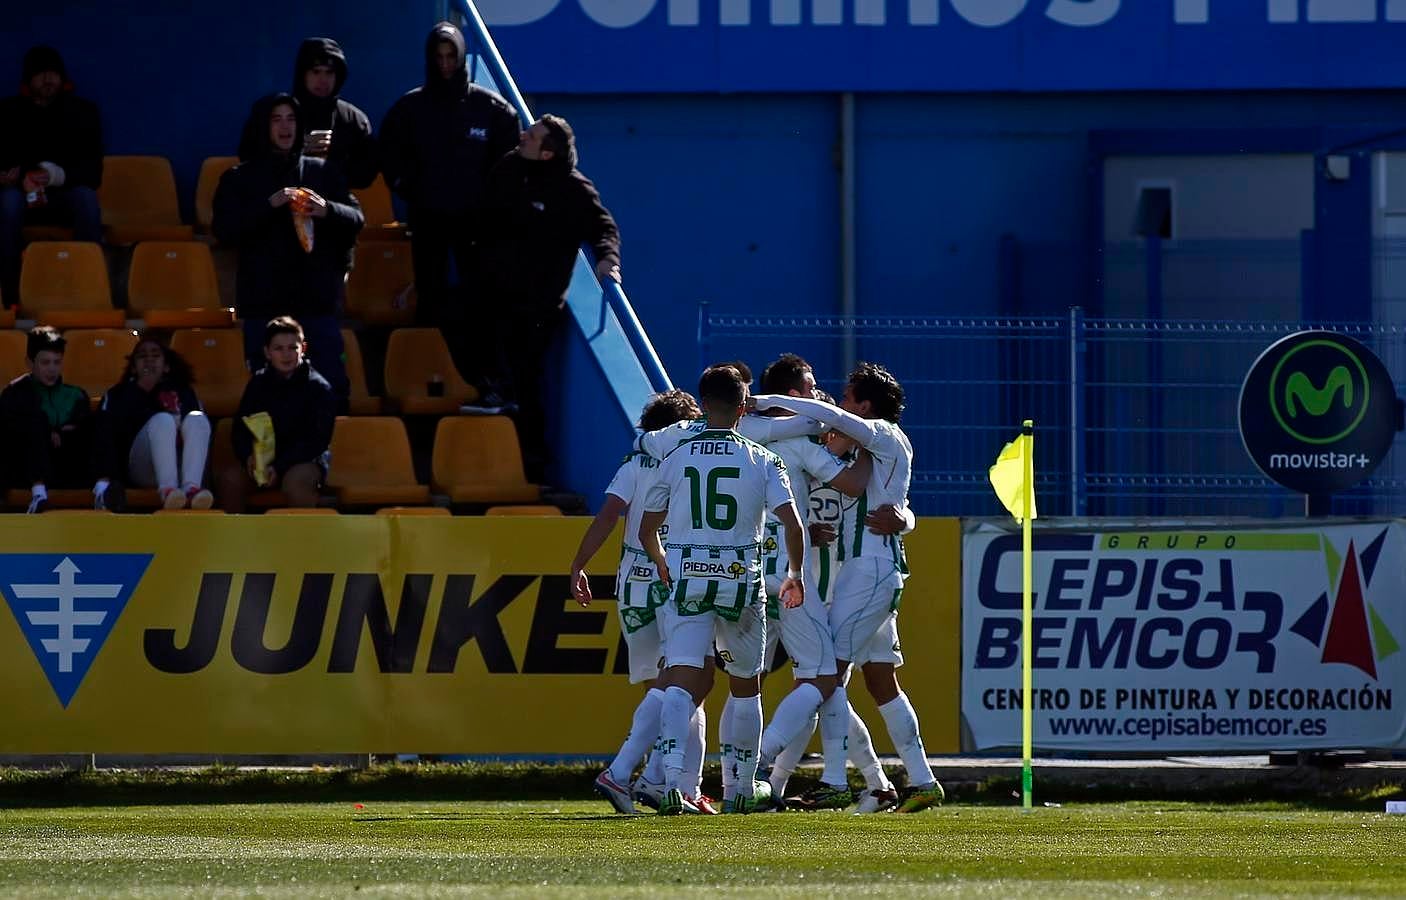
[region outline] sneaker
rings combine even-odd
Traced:
[[[671,816],[684,814],[684,799],[682,793],[677,789],[670,789],[662,797],[657,811],[659,815]]]
[[[843,809],[854,802],[853,794],[848,787],[837,787],[823,784],[800,796],[787,799],[788,806],[805,810]]]
[[[655,783],[647,781],[641,776],[632,783],[632,796],[635,801],[653,810],[657,810],[666,790],[666,786],[662,783]]]
[[[860,814],[881,813],[892,809],[899,803],[898,791],[891,789],[875,789],[864,794],[859,800],[855,813]]]
[[[685,796],[684,798],[686,806],[693,806],[692,812],[695,814],[710,815],[718,815],[719,811],[714,804],[714,800],[705,794],[701,793],[693,797]]]
[[[197,510],[205,510],[210,509],[213,505],[214,499],[211,491],[193,485],[186,488],[185,494],[189,508]]]
[[[490,415],[511,414],[518,411],[517,404],[506,399],[495,390],[490,389],[481,394],[478,400],[466,404],[460,407],[460,414],[479,415]]]
[[[41,496],[33,495],[26,509],[26,514],[38,514],[44,512],[48,506],[48,500],[47,495]]]
[[[632,815],[637,812],[631,799],[629,790],[615,782],[608,769],[602,771],[595,780],[593,786],[619,813]]]
[[[769,811],[773,800],[769,782],[758,780],[753,782],[753,794],[749,796],[738,794],[730,801],[724,801],[723,812],[733,814],[745,814]]]
[[[167,510],[177,510],[186,508],[187,501],[187,497],[185,493],[176,488],[165,488],[160,493],[163,508]]]
[[[939,806],[945,798],[945,791],[939,782],[935,781],[930,785],[913,788],[909,790],[894,811],[900,813],[916,813],[934,806]]]

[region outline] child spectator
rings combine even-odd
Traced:
[[[96,462],[98,481],[94,489],[100,505],[120,509],[120,494],[106,495],[113,483],[158,488],[164,509],[209,509],[213,503],[213,494],[201,486],[210,442],[210,424],[193,389],[192,369],[186,360],[149,335],[142,336],[130,357],[124,379],[106,391],[97,419]]]
[[[236,462],[219,473],[219,490],[222,507],[230,513],[243,512],[250,494],[258,488],[282,488],[290,507],[316,507],[320,488],[326,474],[326,461],[336,415],[336,402],[329,384],[304,357],[306,346],[301,325],[291,317],[278,317],[266,323],[263,351],[268,364],[253,375],[245,390],[233,424],[232,438]],[[272,421],[273,457],[261,466],[255,450],[255,438],[244,417],[264,413]]]
[[[62,372],[66,341],[55,328],[40,326],[29,332],[26,355],[31,370],[12,381],[0,394],[0,432],[5,436],[0,448],[4,456],[5,480],[11,486],[31,488],[31,497],[27,512],[39,513],[48,501],[47,487],[72,488],[91,484],[91,417],[88,396],[83,389],[62,382]]]

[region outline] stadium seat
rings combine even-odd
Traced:
[[[162,156],[108,156],[104,158],[102,183],[98,193],[107,243],[124,247],[142,241],[177,241],[193,239],[193,228],[181,222],[174,176],[170,162]]]
[[[31,225],[22,227],[22,240],[26,243],[38,241],[74,241],[74,229],[69,227],[50,225]]]
[[[73,489],[49,489],[47,493],[50,511],[66,510],[79,511],[93,511],[94,497],[91,488],[75,488]],[[127,488],[126,493],[126,507],[130,510],[148,510],[160,507],[158,491],[151,489],[141,489]],[[5,492],[5,503],[8,508],[23,510],[27,508],[30,498],[30,490],[26,489],[12,489]]]
[[[213,198],[220,179],[223,173],[238,163],[238,158],[233,156],[208,157],[202,163],[197,184],[195,202],[196,228],[203,233],[210,233],[213,216]]]
[[[149,241],[138,244],[134,250],[128,280],[128,306],[132,315],[144,319],[148,327],[164,328],[231,327],[234,322],[234,310],[222,306],[214,263],[209,247],[199,242],[169,242]]]
[[[507,505],[490,507],[484,511],[486,516],[563,516],[564,514],[560,508],[555,506],[538,504],[528,505]]]
[[[217,479],[220,471],[236,463],[232,440],[233,417],[224,417],[217,422],[213,435],[209,457],[212,480]],[[259,490],[252,493],[246,500],[246,507],[253,509],[267,509],[287,506],[287,499],[281,490]]]
[[[82,388],[87,392],[94,407],[99,403],[104,392],[123,378],[128,358],[135,348],[138,340],[136,332],[126,329],[71,329],[63,333],[67,343],[64,361],[63,377],[65,382]]]
[[[0,329],[12,329],[16,326],[17,320],[17,310],[14,306],[9,308],[0,308]]]
[[[405,242],[363,241],[357,243],[354,266],[347,281],[345,313],[347,317],[367,324],[386,325],[407,325],[413,321],[415,302],[413,263],[410,244]]]
[[[25,248],[21,270],[20,297],[23,316],[60,328],[121,328],[125,323],[125,312],[113,308],[107,268],[101,247],[94,242],[36,242]]]
[[[0,334],[0,382],[5,384],[28,371],[27,354],[27,336],[24,332],[12,330],[2,330]]]
[[[382,398],[369,395],[366,380],[364,363],[358,338],[353,330],[344,328],[343,333],[345,365],[350,385],[349,410],[352,415],[379,415],[382,410]]]
[[[195,377],[195,390],[207,414],[218,418],[234,414],[250,377],[245,360],[242,330],[237,329],[179,329],[172,334],[171,347],[191,364]]]
[[[454,364],[442,335],[437,328],[399,328],[390,334],[385,365],[385,381],[386,397],[404,414],[435,414],[456,413],[461,406],[478,399],[478,391],[464,381]],[[431,384],[438,385],[444,396],[431,396]]]
[[[428,517],[451,516],[451,511],[445,507],[431,506],[410,507],[400,506],[378,508],[374,513],[379,516],[405,516]]]
[[[331,445],[331,466],[326,484],[335,491],[340,507],[386,506],[427,504],[430,500],[428,487],[416,482],[408,437],[404,423],[397,417],[338,417]]]
[[[361,207],[365,223],[360,235],[363,240],[391,240],[402,239],[406,237],[405,225],[396,221],[392,201],[391,193],[382,176],[378,174],[372,184],[364,189],[352,189]]]
[[[526,481],[519,444],[514,423],[505,416],[450,416],[440,420],[436,430],[432,459],[432,484],[436,492],[448,495],[453,504],[530,504],[540,501],[541,488]]]
[[[339,514],[338,510],[327,507],[274,507],[266,510],[266,514],[273,515],[318,515],[322,516]]]

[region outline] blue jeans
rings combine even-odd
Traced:
[[[311,364],[330,384],[337,399],[339,413],[345,413],[348,405],[349,383],[345,366],[345,351],[339,318],[335,316],[317,316],[299,319],[308,346],[307,357]],[[242,321],[246,359],[252,373],[267,365],[263,350],[267,318],[247,318]]]
[[[0,188],[0,291],[5,307],[16,305],[18,298],[23,225],[29,224],[60,225],[74,228],[75,240],[100,242],[102,237],[101,216],[95,189],[76,186],[46,190],[47,202],[45,207],[33,210],[28,209],[25,194],[20,187]]]

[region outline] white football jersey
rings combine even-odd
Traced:
[[[741,436],[757,443],[768,444],[774,441],[820,433],[820,422],[805,416],[772,417],[747,414],[741,417],[735,430]],[[662,459],[683,442],[707,430],[707,422],[705,418],[684,420],[654,431],[641,434],[637,437],[634,448],[657,459]]]
[[[824,446],[808,437],[780,439],[766,447],[779,456],[785,466],[800,521],[804,524],[806,512],[809,508],[812,482],[818,486],[827,484],[847,468],[845,464],[832,455]],[[776,545],[774,559],[769,556],[765,563],[768,574],[784,577],[788,569],[789,558],[784,539],[784,531],[777,527],[772,529]],[[773,512],[768,510],[768,524],[779,523]],[[808,530],[803,529],[807,552],[810,545]]]
[[[794,501],[783,461],[773,452],[729,429],[707,429],[699,432],[670,451],[661,464],[658,479],[646,495],[645,510],[655,511],[667,510],[668,539],[665,546],[676,580],[691,578],[753,581],[761,575],[760,549],[766,512]]]
[[[660,461],[641,452],[632,452],[624,460],[605,492],[618,497],[627,504],[623,542],[623,549],[644,555],[638,537],[640,523],[644,513],[645,499],[650,488],[657,482],[660,469]],[[666,534],[665,527],[661,527],[661,538]]]

